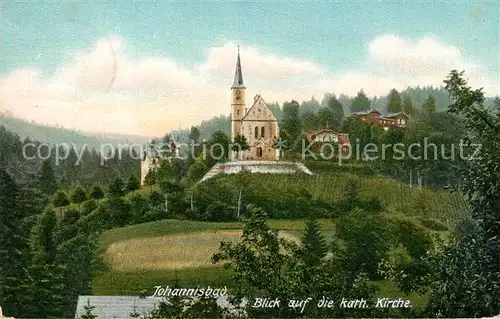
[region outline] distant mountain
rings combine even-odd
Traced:
[[[116,146],[119,144],[129,144],[137,143],[141,144],[149,141],[152,138],[132,135],[125,135],[109,133],[94,133],[71,130],[58,126],[50,126],[28,121],[5,114],[0,113],[0,126],[6,127],[4,128],[18,135],[22,139],[30,138],[29,139],[52,144],[60,144],[65,143],[80,146],[85,144],[89,147],[99,149],[102,144],[108,143]]]

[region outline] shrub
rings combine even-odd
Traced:
[[[95,201],[91,199],[84,202],[83,201],[81,212],[82,215],[87,215],[89,214],[97,208],[97,205]]]

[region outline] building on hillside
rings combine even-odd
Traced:
[[[279,137],[279,128],[277,119],[262,97],[258,94],[254,97],[250,108],[246,108],[246,86],[244,85],[242,71],[239,49],[238,50],[236,69],[233,84],[231,88],[232,103],[231,118],[232,122],[231,127],[231,140],[234,142],[237,135],[241,135],[245,137],[250,149],[240,152],[233,151],[231,155],[231,160],[279,160],[279,150],[274,149],[274,143]]]
[[[199,182],[202,182],[220,174],[233,174],[245,171],[252,173],[279,174],[301,174],[312,175],[313,173],[302,163],[297,161],[293,162],[284,161],[280,160],[280,151],[279,147],[274,147],[276,142],[280,137],[280,133],[277,119],[262,97],[258,93],[253,99],[251,106],[247,109],[245,100],[246,90],[243,80],[240,53],[238,48],[235,74],[231,90],[231,141],[235,143],[235,138],[240,135],[246,138],[249,149],[240,152],[234,151],[231,152],[230,161],[223,163],[217,163],[209,170]]]
[[[309,143],[335,143],[341,146],[342,150],[344,154],[349,152],[350,145],[351,145],[348,133],[342,133],[335,131],[331,129],[326,128],[315,132],[308,132],[304,133]]]
[[[143,153],[141,159],[141,185],[144,185],[145,178],[150,171],[154,171],[158,169],[164,160],[171,160],[172,158],[179,157],[179,149],[178,144],[172,139],[167,143],[155,143],[147,144],[142,151]]]
[[[380,126],[387,130],[390,128],[405,128],[410,116],[403,112],[393,113],[383,116],[377,109],[372,109],[368,111],[359,112],[355,112],[347,116],[357,116],[363,121],[369,124],[372,124]]]

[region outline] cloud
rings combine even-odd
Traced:
[[[267,54],[255,47],[245,47],[244,51],[241,55],[245,65],[244,74],[251,77],[273,79],[284,77],[301,77],[315,75],[324,73],[324,69],[319,65],[307,60],[300,59]],[[225,76],[234,72],[235,64],[235,53],[237,50],[237,46],[231,42],[221,46],[208,49],[206,60],[199,66],[199,70],[203,73],[217,73]]]
[[[19,68],[1,77],[0,111],[9,111],[25,119],[87,131],[109,132],[148,135],[161,135],[170,130],[197,124],[214,116],[230,112],[230,88],[234,74],[236,47],[232,42],[216,47],[208,48],[204,60],[192,68],[179,65],[174,58],[166,56],[150,56],[139,58],[133,54],[135,48],[118,36],[99,40],[89,50],[70,53],[67,61],[51,75],[42,74],[39,69]],[[259,93],[269,102],[295,99],[299,101],[308,100],[313,96],[320,100],[326,92],[344,93],[353,96],[362,88],[369,95],[385,95],[392,87],[402,91],[406,86],[440,85],[451,69],[465,69],[473,87],[483,86],[489,95],[500,94],[498,77],[489,75],[483,66],[466,58],[460,49],[432,37],[408,39],[395,35],[382,35],[367,43],[365,67],[337,73],[328,72],[327,67],[309,60],[266,53],[265,49],[249,46],[243,46],[241,52],[244,80],[248,87],[247,98],[248,104],[254,94]]]
[[[440,85],[451,69],[466,70],[468,75],[473,77],[476,82],[485,70],[478,64],[472,61],[466,59],[460,49],[454,46],[443,43],[437,39],[432,37],[425,37],[414,40],[407,39],[394,35],[383,35],[376,38],[369,43],[369,57],[368,62],[375,67],[376,72],[386,78],[392,78],[409,86],[426,84],[427,85]],[[489,91],[493,88],[488,87]]]

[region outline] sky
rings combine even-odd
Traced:
[[[3,0],[1,4],[1,19],[0,111],[32,121],[90,132],[104,132],[152,136],[162,135],[169,130],[196,125],[215,116],[230,114],[230,87],[233,80],[238,44],[240,48],[244,82],[247,87],[247,105],[258,92],[268,102],[298,100],[322,99],[326,92],[354,96],[361,88],[370,96],[386,95],[392,88],[403,90],[409,86],[441,85],[451,69],[465,70],[470,86],[483,88],[488,96],[500,95],[500,1],[384,1],[370,0],[269,2],[216,1],[182,2],[81,1],[17,2]]]

